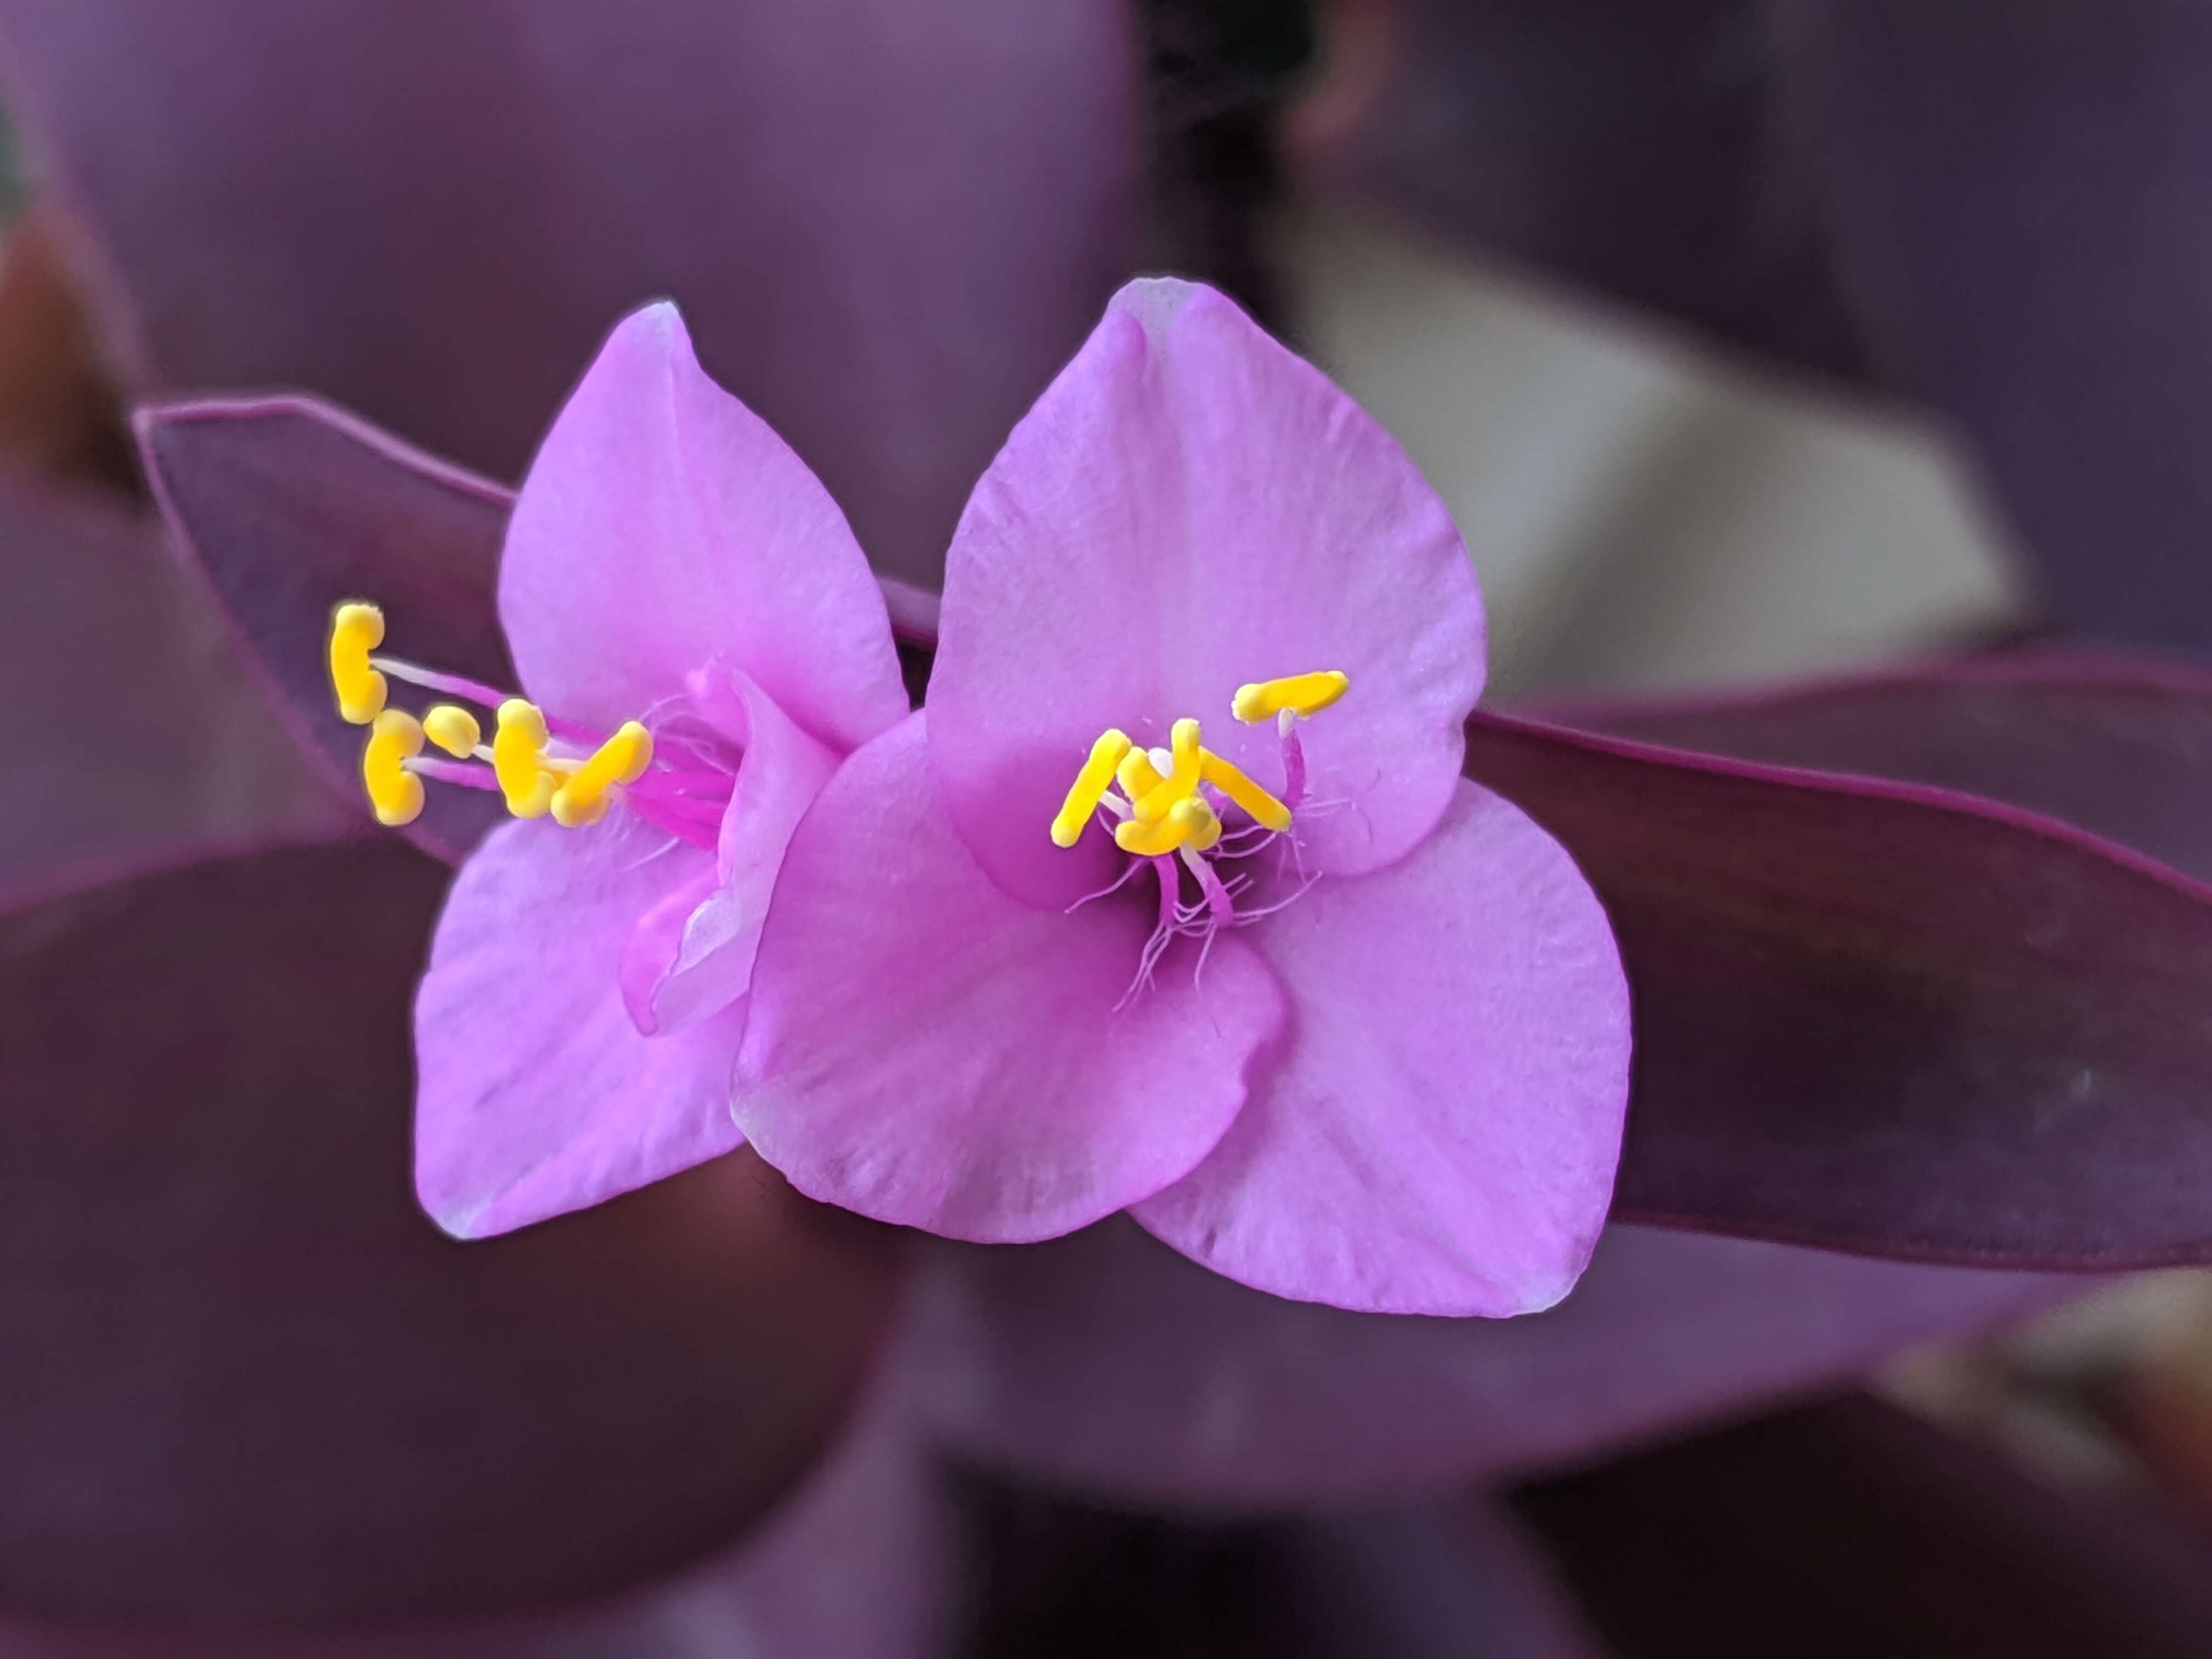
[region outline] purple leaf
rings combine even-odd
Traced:
[[[272,700],[303,745],[368,820],[357,772],[365,732],[339,718],[329,684],[324,649],[332,607],[347,599],[368,599],[384,607],[392,654],[500,687],[516,685],[494,601],[501,543],[512,500],[507,492],[422,454],[312,398],[185,404],[143,411],[137,419],[148,473],[173,533],[204,570]],[[432,854],[454,861],[503,817],[498,796],[461,790],[429,790],[423,813],[404,833]]]
[[[1310,1644],[1302,1652],[1370,1656],[1389,1659],[1462,1659],[1472,1650],[1522,1659],[1599,1659],[1608,1651],[1582,1620],[1559,1577],[1519,1519],[1498,1503],[1475,1497],[1419,1507],[1295,1522],[1284,1547],[1285,1570],[1294,1589],[1287,1601]]]
[[[1785,95],[1805,131],[1849,295],[1886,377],[1929,399],[1965,428],[2037,569],[2054,617],[2076,630],[2141,643],[2212,649],[2212,482],[2202,460],[2212,440],[2212,11],[2170,0],[2020,6],[1996,0],[1813,2],[1781,10]]]
[[[800,1201],[747,1153],[723,1159],[599,1209],[483,1245],[446,1241],[415,1208],[410,1181],[408,1003],[445,873],[397,841],[303,848],[198,865],[59,899],[0,919],[0,1036],[8,1103],[0,1124],[0,1604],[47,1618],[289,1623],[441,1617],[603,1594],[678,1565],[730,1538],[788,1488],[838,1423],[888,1309],[888,1264],[867,1235]]]
[[[698,1659],[704,1655],[787,1659],[933,1659],[941,1652],[951,1602],[949,1498],[931,1459],[896,1412],[878,1402],[842,1438],[816,1472],[749,1540],[668,1582],[602,1601],[537,1613],[353,1634],[92,1625],[0,1619],[0,1659],[174,1659],[182,1653],[232,1659]]]
[[[16,890],[64,865],[81,872],[169,854],[179,846],[331,834],[344,822],[253,694],[203,594],[175,566],[154,526],[92,495],[0,474],[0,702],[9,715],[7,808],[0,813],[0,888]]]
[[[0,9],[17,110],[102,255],[109,325],[141,390],[297,386],[327,395],[428,448],[507,481],[518,477],[562,398],[617,317],[658,296],[682,305],[708,371],[767,418],[824,480],[880,569],[932,586],[965,494],[1018,416],[1078,343],[1135,254],[1135,73],[1130,24],[1122,7],[982,0],[919,8],[898,0],[795,7],[767,0],[691,0],[647,8],[508,0],[423,12],[318,0],[272,9],[255,0],[209,0],[185,12],[160,0],[90,0],[63,8],[9,0]]]
[[[1638,1036],[1615,1215],[1917,1258],[2080,1267],[2197,1260],[2212,1249],[2212,1022],[2204,1018],[2212,939],[2212,889],[2051,818],[1917,785],[1872,783],[1686,755],[1486,715],[1469,723],[1469,771],[1526,810],[1568,846],[1606,903],[1629,969]],[[2186,749],[2166,763],[2184,777],[2199,766]],[[2155,774],[2140,781],[2138,801],[2158,797]]]
[[[1594,1617],[1626,1653],[1856,1659],[1869,1654],[1929,1659],[1970,1654],[2060,1659],[2091,1653],[2181,1659],[2212,1651],[2212,1583],[2202,1525],[2147,1497],[2063,1491],[1969,1442],[1862,1395],[1746,1425],[1522,1492],[1515,1505],[1540,1528]]]
[[[1272,1297],[1210,1274],[1119,1218],[1060,1241],[1023,1249],[940,1245],[932,1253],[905,1360],[951,1444],[989,1463],[1130,1500],[1211,1508],[1331,1507],[1445,1492],[1477,1479],[1575,1462],[1778,1393],[1808,1389],[1930,1334],[1965,1329],[2050,1302],[2080,1282],[2051,1276],[1908,1266],[1763,1243],[1614,1225],[1577,1290],[1554,1310],[1503,1322],[1364,1315]]]
[[[1813,682],[1749,695],[1546,708],[1539,717],[1549,723],[1769,766],[1801,768],[1920,784],[2006,804],[2063,822],[2203,880],[2212,880],[2212,672],[2149,660],[2042,652],[1858,678]]]
[[[1474,248],[1681,319],[1714,336],[1826,371],[1856,377],[1865,371],[1863,335],[1838,288],[1819,200],[1790,124],[1777,118],[1774,55],[1759,0],[1680,0],[1659,7],[1624,0],[1389,0],[1356,9],[1371,27],[1355,31],[1352,7],[1339,8],[1335,85],[1325,82],[1297,133],[1298,168],[1322,194],[1378,200],[1418,223]]]

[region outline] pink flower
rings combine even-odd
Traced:
[[[908,712],[881,592],[842,514],[811,472],[764,423],[704,376],[675,307],[661,303],[619,325],[550,432],[518,496],[500,568],[499,612],[527,701],[380,654],[382,617],[369,605],[340,607],[331,640],[333,677],[348,717],[371,726],[364,775],[381,817],[400,822],[419,809],[425,782],[501,791],[520,821],[498,828],[462,866],[440,921],[416,1006],[418,1078],[416,1182],[424,1207],[451,1233],[480,1237],[588,1205],[708,1159],[740,1144],[727,1099],[762,922],[792,829],[845,754],[891,726]],[[383,705],[395,680],[495,710],[496,732],[455,703],[416,716]],[[456,758],[426,757],[425,738]]]
[[[1371,1310],[1501,1316],[1551,1306],[1574,1285],[1605,1218],[1621,1136],[1630,1046],[1626,985],[1605,915],[1565,851],[1514,806],[1460,775],[1465,720],[1484,683],[1484,614],[1469,559],[1445,510],[1395,444],[1340,392],[1209,289],[1162,279],[1133,283],[1009,441],[970,500],[949,554],[939,654],[925,708],[865,744],[838,770],[793,838],[764,936],[732,1102],[744,1134],[805,1193],[882,1219],[978,1242],[1042,1240],[1126,1209],[1159,1238],[1223,1275],[1282,1296]]]

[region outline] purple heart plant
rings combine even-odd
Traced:
[[[1,480],[12,811],[0,833],[0,1645],[168,1653],[241,1625],[301,1628],[452,1617],[602,1594],[698,1559],[756,1523],[848,1416],[871,1364],[940,1444],[1003,1476],[1191,1510],[1308,1515],[1437,1500],[1410,1523],[1329,1516],[1301,1583],[1339,1590],[1390,1560],[1524,1588],[1541,1572],[1493,1544],[1507,1485],[1862,1371],[1884,1353],[2047,1303],[2081,1271],[2212,1257],[2212,688],[2199,668],[2054,654],[1935,664],[1743,698],[1487,713],[1462,554],[1424,491],[1358,414],[1211,295],[1131,295],[960,505],[1054,367],[1135,265],[1137,15],[1089,5],[492,5],[396,21],[386,8],[0,3],[10,113],[92,298],[173,537],[210,580],[250,666],[356,805],[336,825],[272,744],[143,522]],[[1616,5],[1522,27],[1511,9],[1399,6],[1435,23],[1400,68],[1505,76],[1508,99],[1448,91],[1477,150],[1406,114],[1443,106],[1387,93],[1368,112],[1387,160],[1465,197],[1473,235],[1799,361],[1910,386],[1970,428],[2048,583],[2051,617],[2111,637],[2202,642],[2203,28],[2147,4],[1991,33],[1896,5],[1737,9],[1622,28]],[[1952,1591],[1959,1650],[2027,1650],[1985,1626],[2011,1607],[2048,1650],[2203,1652],[2195,1535],[1998,1480],[1930,1481],[1957,1443],[1797,1415],[1803,1462],[1678,1446],[1556,1481],[1546,1534],[1610,1620],[1640,1571],[1677,1619],[1698,1606],[1680,1502],[1790,1555],[1747,1598],[1736,1577],[1701,1611],[1871,1616],[1865,1538],[1903,1539],[1917,1586]],[[805,1573],[756,1560],[759,1582],[710,1610],[674,1607],[610,1651],[696,1645],[702,1627],[797,1653],[757,1592],[811,1582],[819,1650],[927,1650],[909,1608],[864,1635],[855,1516],[902,1546],[937,1524],[848,1483]],[[630,325],[547,445],[518,508],[520,470],[608,321],[673,294],[703,356],[806,466],[690,368],[668,313]],[[934,595],[866,593],[847,517],[878,574],[942,588],[943,653],[910,714],[885,674],[885,623],[910,678],[939,644]],[[1618,92],[1583,123],[1498,43]],[[415,1173],[449,1224],[516,1231],[454,1247],[412,1202],[409,1108],[432,1107]],[[850,1225],[793,1182],[874,1213],[1018,1249]],[[1562,1519],[1578,1488],[1624,1561],[1601,1571]],[[1512,1320],[1352,1310],[1504,1311],[1556,1295],[1605,1221],[1588,1273],[1559,1306]],[[1747,182],[1805,168],[1790,213],[1744,215]],[[1784,1522],[1866,1506],[1845,1548]],[[363,836],[364,740],[395,837]],[[417,996],[445,874],[473,854]],[[320,401],[330,397],[490,477],[460,471]]]

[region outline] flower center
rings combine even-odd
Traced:
[[[641,720],[627,721],[610,735],[548,714],[536,704],[477,683],[376,653],[386,633],[380,608],[358,601],[339,605],[333,614],[328,654],[331,682],[342,718],[370,727],[361,764],[365,791],[380,823],[395,827],[411,823],[423,809],[425,781],[501,793],[510,812],[520,818],[550,817],[563,829],[598,824],[618,799],[639,818],[692,843],[712,849],[733,787],[734,767],[702,750],[696,770],[656,760],[655,736]],[[416,684],[492,710],[495,727],[488,745],[478,717],[453,702],[434,704],[420,718],[386,704],[391,679]],[[453,759],[424,756],[426,741]]]
[[[1144,952],[1136,984],[1141,987],[1173,938],[1194,935],[1208,939],[1219,927],[1255,921],[1290,900],[1241,913],[1237,902],[1248,878],[1224,881],[1216,866],[1223,860],[1244,858],[1289,833],[1306,792],[1306,769],[1298,723],[1337,702],[1349,690],[1349,678],[1340,672],[1324,671],[1243,685],[1233,696],[1231,713],[1249,726],[1273,720],[1281,742],[1283,782],[1280,793],[1271,793],[1231,763],[1204,746],[1200,721],[1186,717],[1173,723],[1169,750],[1144,750],[1120,729],[1110,728],[1098,736],[1050,826],[1051,838],[1060,848],[1073,848],[1094,819],[1109,829],[1121,851],[1152,864],[1160,883],[1160,920]],[[1182,899],[1186,872],[1198,888],[1198,900],[1187,906]],[[1224,829],[1224,816],[1233,809],[1249,822]],[[1115,887],[1141,866],[1133,862]]]

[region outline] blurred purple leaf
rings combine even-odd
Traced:
[[[277,710],[368,823],[357,774],[364,732],[339,718],[328,684],[324,647],[332,607],[346,599],[369,599],[384,607],[392,654],[501,687],[516,685],[495,604],[496,570],[512,496],[503,489],[431,459],[312,398],[190,403],[141,411],[137,421],[149,477],[174,537],[205,573]],[[498,797],[466,790],[431,790],[407,837],[450,863],[501,818]]]
[[[2065,1492],[1989,1451],[1866,1396],[1852,1396],[1750,1424],[1525,1491],[1515,1501],[1552,1546],[1591,1613],[1625,1654],[1851,1659],[1871,1654],[1911,1659],[2003,1654],[2017,1659],[2073,1659],[2087,1653],[2183,1659],[2212,1651],[2212,1542],[2201,1526],[2143,1495]]]
[[[2212,1250],[2212,1022],[2206,1018],[2212,889],[2112,843],[2005,805],[1908,784],[1883,784],[1693,756],[1490,716],[1471,721],[1468,771],[1527,810],[1570,848],[1606,903],[1629,969],[1638,1039],[1615,1215],[1900,1256],[2081,1268],[2197,1260]],[[2166,757],[2179,783],[2162,803],[2156,775],[2142,779],[2134,799],[2164,805],[2203,788],[2197,753]],[[2166,703],[2201,719],[2202,693],[2177,690]],[[2026,742],[2012,750],[2023,774],[2039,757]]]
[[[0,1048],[8,1072],[0,1144],[0,1606],[44,1619],[305,1624],[472,1614],[605,1594],[679,1565],[728,1540],[792,1486],[838,1425],[888,1309],[890,1266],[869,1234],[801,1200],[744,1152],[592,1212],[486,1244],[455,1245],[418,1213],[410,1184],[408,1004],[446,872],[393,840],[208,862],[52,900],[0,919]]]
[[[2099,4],[1997,0],[1807,0],[1776,10],[1792,118],[1805,130],[1850,299],[1888,380],[1926,398],[1964,427],[2035,565],[2053,615],[2073,629],[2136,643],[2212,648],[2212,12],[2187,0],[2115,0]]]
[[[682,305],[707,369],[773,423],[824,479],[879,568],[931,586],[967,490],[1024,409],[1079,343],[1134,257],[1138,156],[1134,48],[1122,6],[989,0],[917,8],[903,0],[695,0],[639,9],[548,0],[480,0],[464,8],[360,6],[347,0],[209,0],[184,9],[158,0],[6,1],[0,12],[16,112],[100,256],[110,331],[139,391],[295,386],[325,394],[424,447],[506,481],[517,478],[563,395],[617,317],[657,296]]]
[[[927,1452],[897,1412],[880,1401],[867,1409],[805,1483],[744,1543],[660,1585],[556,1612],[348,1634],[70,1625],[0,1620],[0,1659],[931,1659],[941,1653],[952,1601],[950,1498]]]
[[[2081,1281],[2051,1276],[1905,1265],[1758,1243],[1616,1225],[1607,1231],[1588,1275],[1564,1304],[1546,1313],[1504,1322],[1370,1316],[1266,1297],[1200,1268],[1121,1218],[1056,1242],[1018,1250],[940,1244],[927,1258],[915,1326],[901,1354],[949,1443],[986,1463],[1126,1500],[1218,1510],[1335,1507],[1447,1492],[1475,1480],[1577,1462],[1777,1394],[1808,1389],[1931,1334],[1960,1331],[2051,1302]]]
[[[1611,1651],[1584,1623],[1558,1573],[1521,1520],[1499,1504],[1475,1497],[1417,1507],[1299,1522],[1291,1526],[1284,1547],[1285,1575],[1295,1588],[1289,1607],[1307,1644],[1294,1653],[1372,1656],[1372,1659],[1462,1659],[1471,1652],[1508,1659],[1601,1659]]]
[[[0,890],[17,890],[64,864],[79,871],[115,865],[183,845],[332,833],[346,821],[299,759],[239,667],[213,610],[170,556],[155,526],[93,495],[0,472],[0,703],[9,710],[8,809],[0,814]]]
[[[1296,162],[1307,184],[1325,196],[1375,201],[1476,250],[1684,320],[1706,333],[1833,374],[1856,376],[1865,370],[1862,333],[1841,294],[1808,162],[1776,108],[1777,66],[1762,0],[1335,0],[1337,84],[1326,83],[1294,134]]]
[[[2075,632],[2139,644],[2212,650],[2212,483],[2201,464],[2212,431],[2212,15],[2185,0],[1686,0],[1657,8],[1617,0],[1378,0],[1337,8],[1355,50],[1299,129],[1302,172],[1325,193],[1377,200],[1465,246],[1680,319],[1714,338],[1927,402],[1962,428],[2014,526],[2052,619]]]

